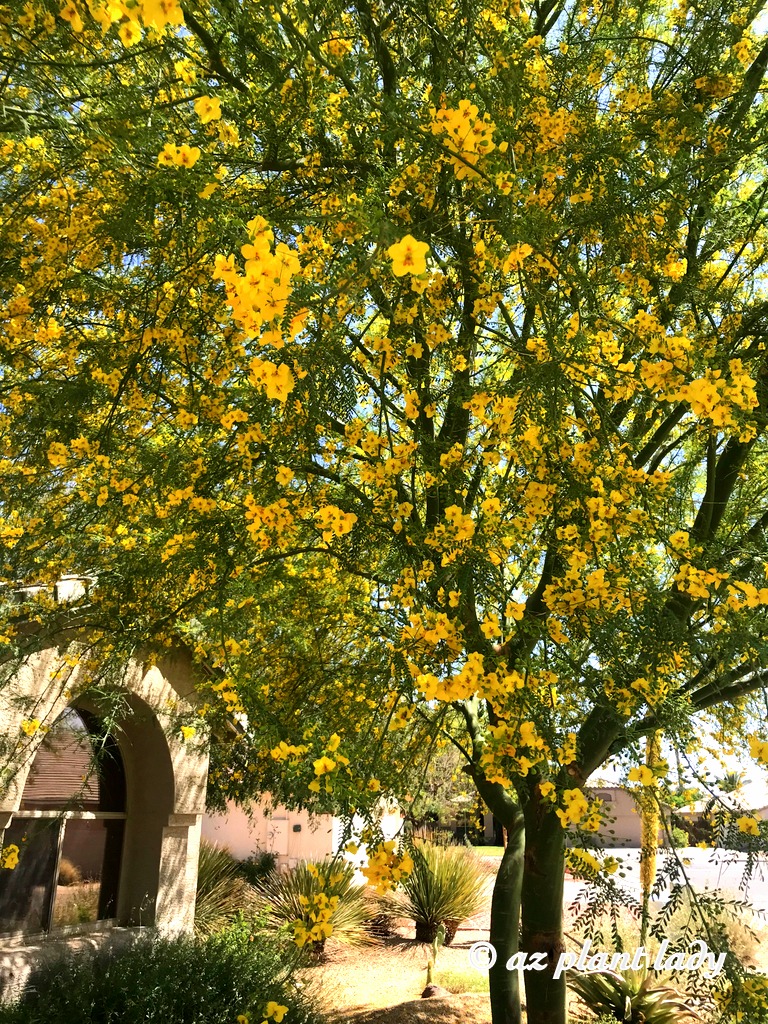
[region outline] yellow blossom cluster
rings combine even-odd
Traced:
[[[512,775],[526,776],[534,766],[548,759],[551,755],[551,750],[543,738],[539,735],[533,722],[526,720],[512,724],[503,721],[497,725],[489,727],[489,737],[485,745],[481,758],[481,765],[486,776],[490,781],[507,782]]]
[[[191,146],[184,144],[178,146],[171,143],[166,143],[159,155],[157,160],[158,166],[175,166],[187,168],[192,168],[201,156],[201,150],[197,147]]]
[[[281,739],[278,745],[270,750],[270,756],[277,761],[286,761],[290,759],[298,759],[308,751],[308,747],[301,745],[292,745]]]
[[[322,533],[323,541],[329,544],[334,537],[340,537],[350,533],[357,521],[357,516],[353,513],[346,513],[341,509],[333,505],[321,507],[315,514],[315,519]]]
[[[299,900],[305,911],[304,916],[293,923],[294,941],[298,947],[315,944],[321,944],[333,934],[333,928],[332,919],[339,902],[339,895],[329,896],[321,891],[310,898],[303,896],[299,896]],[[312,869],[315,865],[308,865],[308,870]]]
[[[100,26],[104,34],[115,24],[120,24],[118,35],[125,46],[131,46],[141,39],[141,25],[157,33],[163,33],[168,27],[184,25],[183,11],[178,0],[137,0],[133,4],[120,0],[87,0],[79,5],[72,0],[67,0],[59,11],[60,17],[69,24],[73,32],[80,35],[84,30],[83,15],[87,12]],[[26,16],[25,27],[32,28],[34,24],[34,11],[25,7]]]
[[[283,242],[279,242],[272,251],[274,234],[263,217],[258,216],[247,223],[251,242],[242,246],[241,251],[245,261],[243,275],[239,273],[233,255],[225,256],[221,254],[216,255],[214,277],[223,281],[234,320],[249,337],[258,337],[265,325],[270,325],[285,315],[291,291],[292,278],[300,271],[299,257]]]
[[[406,850],[399,854],[396,849],[397,845],[394,840],[387,840],[369,852],[367,866],[361,869],[369,884],[375,887],[379,893],[384,893],[393,888],[413,871],[413,860]]]
[[[441,137],[445,148],[455,155],[449,158],[458,179],[474,179],[479,177],[476,167],[481,157],[488,155],[495,147],[493,136],[496,127],[487,114],[479,117],[478,107],[467,100],[461,100],[455,109],[443,106],[438,109],[434,108],[430,109],[432,133]]]
[[[566,852],[566,865],[568,869],[577,874],[587,877],[596,878],[599,874],[612,875],[619,869],[619,861],[614,857],[610,856],[606,857],[601,861],[589,851],[581,848],[568,848]]]
[[[589,811],[589,802],[582,789],[575,788],[566,790],[562,794],[562,808],[558,808],[556,812],[564,828],[570,825],[579,825]]]
[[[768,765],[768,741],[760,740],[758,736],[753,735],[748,737],[750,755],[761,764]]]
[[[679,590],[696,598],[707,598],[711,596],[712,590],[717,590],[723,581],[728,579],[728,574],[721,572],[714,568],[706,570],[697,568],[689,563],[684,563],[677,572],[674,578]]]

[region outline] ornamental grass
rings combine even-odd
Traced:
[[[417,941],[432,942],[435,938],[441,923],[445,926],[445,945],[450,944],[461,922],[477,913],[483,907],[485,886],[488,876],[487,870],[472,851],[465,847],[445,847],[426,842],[415,844],[412,856],[414,864],[413,870],[403,883],[401,889],[380,897],[380,913],[415,921]]]
[[[349,944],[360,945],[374,941],[366,926],[373,916],[374,910],[366,895],[364,887],[355,883],[355,869],[349,862],[338,856],[315,862],[303,862],[286,872],[274,871],[254,886],[257,911],[265,914],[269,922],[276,927],[289,926],[293,931],[296,944],[321,953],[327,938],[331,936]]]
[[[255,890],[243,876],[240,864],[227,849],[203,840],[200,847],[195,914],[195,934],[202,937],[211,935],[230,925],[240,913],[246,915],[254,912],[255,902]]]

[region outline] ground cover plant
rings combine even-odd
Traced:
[[[768,764],[764,695],[768,654],[766,174],[765,41],[752,0],[599,0],[371,0],[234,4],[227,0],[33,1],[4,8],[0,25],[0,188],[7,215],[0,225],[0,522],[3,584],[41,583],[22,611],[9,595],[0,608],[8,680],[27,650],[62,625],[44,586],[73,570],[90,575],[89,591],[66,611],[87,633],[95,689],[109,695],[109,671],[130,653],[184,641],[200,663],[200,714],[174,724],[188,743],[215,728],[210,793],[219,804],[270,790],[287,805],[342,814],[348,840],[367,843],[369,882],[385,890],[409,872],[403,849],[382,843],[373,819],[383,792],[414,801],[431,754],[448,742],[460,753],[461,770],[508,833],[492,906],[491,938],[500,956],[489,977],[494,1024],[521,1021],[518,975],[503,966],[518,947],[554,962],[560,945],[566,833],[599,829],[603,808],[587,793],[588,778],[610,758],[648,807],[665,787],[673,746],[684,764],[747,739],[752,759]],[[566,984],[549,970],[525,974],[530,1024],[564,1024]],[[2,754],[7,777],[47,725],[31,712]],[[730,821],[750,855],[765,842],[757,819],[745,810]]]

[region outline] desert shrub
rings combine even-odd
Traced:
[[[63,856],[60,861],[57,881],[59,886],[72,886],[82,884],[82,875],[79,869],[73,862]]]
[[[265,878],[272,872],[276,870],[277,864],[277,858],[275,854],[269,851],[258,851],[248,858],[238,862],[238,869],[243,878],[251,885],[255,885],[261,880]]]
[[[765,927],[756,923],[752,915],[738,901],[730,902],[725,898],[719,898],[700,894],[697,900],[698,912],[694,910],[689,893],[683,892],[676,911],[664,922],[664,937],[669,938],[672,948],[685,948],[695,939],[704,939],[710,947],[719,951],[727,951],[744,966],[750,967],[758,965],[759,949],[765,937]]]
[[[687,1006],[681,993],[672,988],[658,985],[653,975],[643,970],[627,970],[622,972],[604,971],[581,974],[573,971],[568,972],[568,984],[594,1013],[625,1024],[682,1024],[695,1018],[694,1012]]]
[[[677,827],[672,827],[670,834],[671,845],[676,848],[684,848],[691,845],[688,832],[681,828]]]
[[[442,847],[427,843],[416,843],[413,852],[414,869],[404,881],[401,889],[380,898],[380,913],[412,919],[416,926],[416,940],[432,943],[442,922],[446,928],[445,945],[451,942],[460,923],[480,910],[483,903],[483,890],[489,873],[472,850],[466,847]]]
[[[321,1018],[291,980],[297,964],[296,950],[255,934],[243,921],[208,939],[181,938],[170,940],[144,936],[126,950],[90,955],[81,953],[48,963],[36,970],[25,993],[17,1003],[0,1008],[0,1024],[49,1024],[53,1021],[81,1024],[231,1024],[240,1013],[255,1021],[263,1020],[268,1001],[289,1008],[285,1018],[293,1024],[320,1024]]]
[[[200,847],[195,915],[195,933],[201,936],[210,935],[232,923],[238,914],[252,912],[254,905],[254,891],[239,871],[239,863],[228,850],[203,840]]]
[[[292,926],[297,941],[317,951],[322,951],[326,938],[330,936],[352,944],[362,944],[373,940],[365,927],[373,913],[373,908],[366,896],[364,887],[354,883],[355,868],[339,856],[314,863],[305,861],[287,872],[274,871],[255,885],[256,905],[275,927]]]

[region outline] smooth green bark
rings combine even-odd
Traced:
[[[567,993],[565,973],[555,980],[554,970],[563,951],[564,832],[553,806],[540,798],[538,790],[534,788],[525,806],[525,849],[522,884],[521,917],[521,949],[528,954],[544,953],[547,959],[546,970],[528,970],[524,974],[528,1024],[567,1024]]]
[[[520,1024],[522,1017],[520,998],[519,973],[515,970],[507,970],[506,963],[519,949],[521,897],[524,851],[524,832],[522,814],[518,814],[507,828],[507,843],[494,886],[491,909],[490,941],[496,952],[498,958],[489,973],[492,1024]]]

